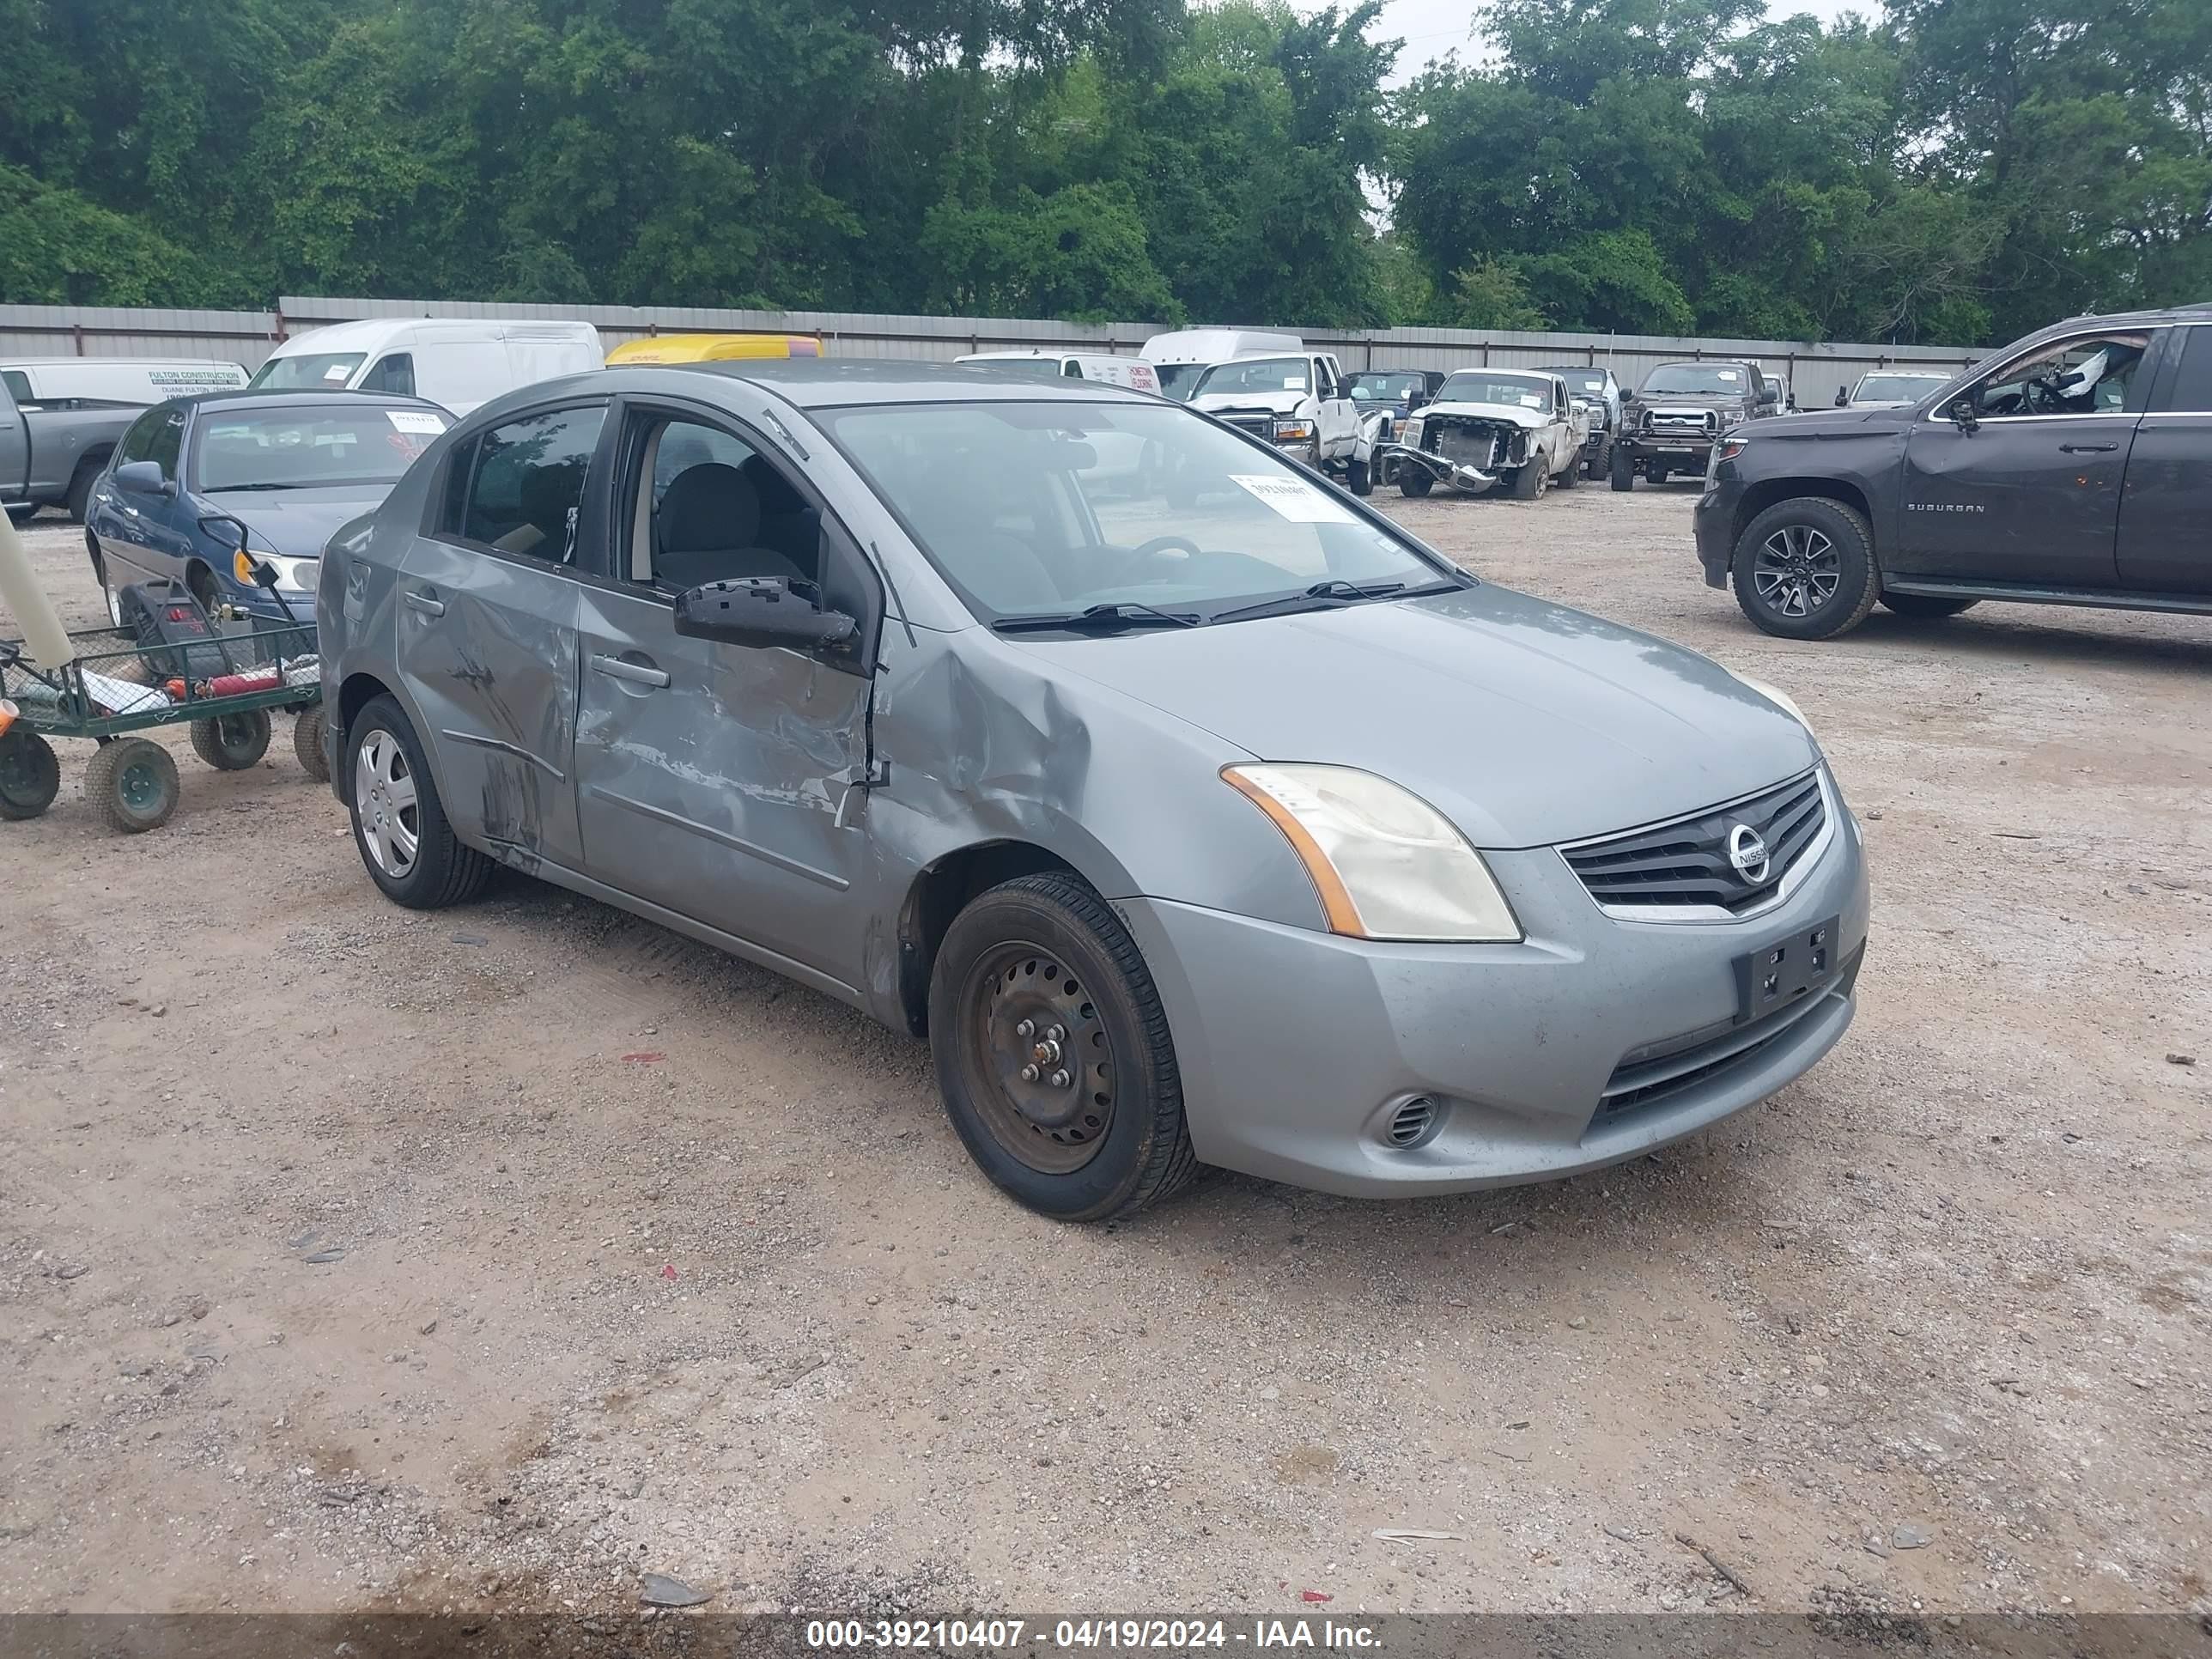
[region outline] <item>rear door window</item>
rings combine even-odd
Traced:
[[[504,554],[520,555],[564,566],[575,562],[579,520],[588,474],[606,414],[604,406],[586,406],[536,413],[490,429],[458,449],[451,460],[441,526],[442,536]]]
[[[2212,326],[2197,326],[2183,331],[2178,362],[2160,399],[2160,412],[2173,413],[2212,414]]]

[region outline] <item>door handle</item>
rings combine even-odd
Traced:
[[[667,688],[672,682],[670,674],[665,671],[654,667],[601,654],[594,654],[591,660],[594,671],[608,677],[656,689]]]
[[[2118,447],[2117,442],[2106,441],[2095,443],[2063,443],[2060,447],[2062,453],[2076,453],[2114,452]]]
[[[404,593],[403,598],[408,606],[427,616],[434,617],[441,617],[445,612],[446,607],[443,602],[420,592],[410,591]]]

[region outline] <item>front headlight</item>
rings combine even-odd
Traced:
[[[1739,681],[1790,714],[1810,732],[1810,723],[1802,709],[1786,693],[1766,683],[1746,675],[1735,674]]]
[[[1273,422],[1273,434],[1277,442],[1308,441],[1313,436],[1313,427],[1310,422],[1304,420],[1278,420]]]
[[[1398,441],[1408,447],[1419,447],[1425,427],[1425,418],[1418,414],[1408,417],[1404,423]]]
[[[319,561],[314,558],[300,558],[269,553],[255,555],[259,560],[274,567],[277,573],[279,586],[289,590],[307,591],[315,588],[319,574]]]
[[[1358,769],[1321,763],[1266,763],[1224,767],[1221,776],[1256,804],[1283,833],[1313,881],[1332,933],[1365,939],[1436,942],[1518,942],[1524,935],[1486,863],[1451,823],[1429,805],[1394,782]]]

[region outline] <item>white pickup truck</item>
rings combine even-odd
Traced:
[[[1591,411],[1571,397],[1565,380],[1554,373],[1479,368],[1451,373],[1431,401],[1402,424],[1400,441],[1380,451],[1382,466],[1407,497],[1425,497],[1437,483],[1469,493],[1486,493],[1503,482],[1516,499],[1534,500],[1553,483],[1571,488],[1579,478],[1583,447],[1589,434]]]
[[[1364,422],[1350,394],[1350,382],[1332,354],[1305,350],[1244,357],[1214,364],[1197,380],[1188,399],[1191,406],[1279,447],[1317,471],[1340,478],[1353,495],[1371,493],[1375,422]]]

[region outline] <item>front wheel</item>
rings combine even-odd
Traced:
[[[1978,599],[1885,592],[1880,597],[1880,603],[1895,614],[1909,618],[1937,619],[1956,616],[1980,602]]]
[[[446,816],[419,739],[397,700],[385,695],[374,699],[358,714],[348,734],[355,837],[367,872],[386,896],[408,908],[434,909],[464,902],[479,894],[492,872],[489,858],[457,839]]]
[[[1350,493],[1356,496],[1364,498],[1371,495],[1374,489],[1374,481],[1370,462],[1354,459],[1347,463],[1346,476],[1346,485]]]
[[[1399,486],[1403,496],[1411,499],[1421,499],[1430,495],[1434,484],[1433,476],[1418,463],[1406,464],[1401,463],[1398,470]]]
[[[1584,475],[1592,481],[1606,475],[1609,472],[1613,446],[1608,438],[1601,441],[1589,454]]]
[[[156,829],[167,822],[180,799],[181,786],[174,760],[162,745],[144,738],[129,737],[102,743],[85,770],[82,787],[95,810],[110,827],[122,833],[137,834]]]
[[[980,895],[951,924],[932,969],[928,1023],[938,1082],[954,1128],[981,1171],[1020,1203],[1054,1219],[1094,1222],[1127,1215],[1175,1192],[1197,1167],[1182,1109],[1178,1070],[1163,1006],[1140,952],[1113,910],[1079,877],[1055,872],[1012,880]]]
[[[1541,455],[1530,457],[1514,474],[1509,489],[1512,498],[1521,501],[1534,501],[1542,494],[1547,483],[1547,464]]]
[[[1759,514],[1740,537],[1732,560],[1732,583],[1741,609],[1753,623],[1770,635],[1799,640],[1832,639],[1860,624],[1875,604],[1881,586],[1869,526],[1856,510],[1832,499],[1808,497],[1787,500]]]
[[[1635,464],[1631,452],[1617,444],[1612,449],[1609,460],[1611,489],[1619,492],[1632,491],[1635,477]]]
[[[1655,487],[1662,485],[1668,480],[1669,471],[1668,467],[1653,461],[1647,469],[1648,482]]]

